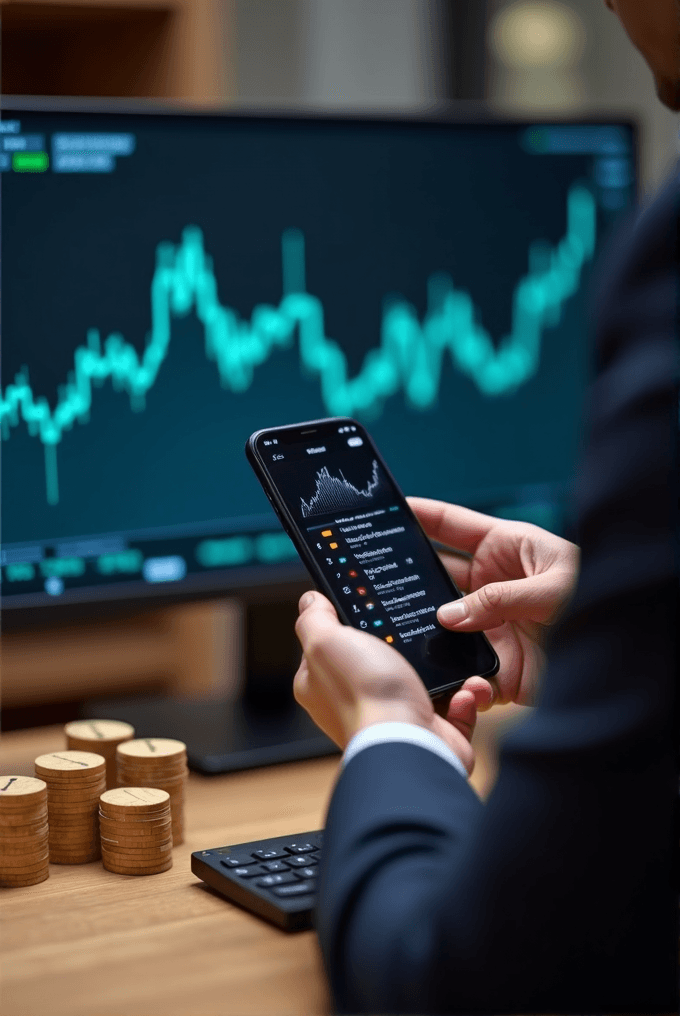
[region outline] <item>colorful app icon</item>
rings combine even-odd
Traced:
[[[389,635],[384,637],[386,642],[391,644],[394,641],[393,636]]]
[[[357,587],[357,592],[360,596],[364,596],[368,593],[365,587]]]
[[[366,602],[365,606],[367,610],[373,610],[375,607],[375,603],[371,601],[367,601],[369,602]]]
[[[373,627],[380,627],[383,625],[383,621],[379,619],[372,621]]]
[[[354,578],[358,577],[358,574],[356,570],[350,570],[348,573],[350,577]]]
[[[336,542],[331,542],[329,545],[330,549],[337,549],[338,545]]]
[[[339,561],[340,564],[342,564],[346,563],[347,560],[346,557],[339,557],[338,561]]]
[[[321,537],[329,537],[333,535],[332,530],[328,529],[323,531],[322,531],[321,535],[323,536]]]

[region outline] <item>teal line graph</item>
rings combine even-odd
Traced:
[[[60,389],[54,410],[44,396],[35,396],[24,368],[0,399],[0,420],[3,440],[23,419],[31,436],[39,437],[44,446],[47,502],[59,503],[57,445],[74,423],[87,424],[95,387],[110,379],[114,389],[128,392],[132,410],[144,411],[146,394],[153,386],[170,347],[172,318],[188,314],[193,308],[204,329],[206,357],[215,362],[222,387],[235,393],[247,391],[253,383],[255,367],[265,362],[276,348],[290,348],[297,330],[300,360],[306,371],[319,377],[322,398],[329,415],[352,416],[379,410],[384,400],[402,390],[410,405],[424,411],[436,403],[444,354],[448,352],[455,367],[470,378],[487,397],[513,392],[537,372],[544,329],[559,323],[565,302],[578,289],[583,265],[593,256],[596,234],[596,204],[586,185],[573,184],[567,195],[566,233],[555,246],[539,240],[530,245],[528,273],[519,280],[514,290],[510,333],[496,345],[477,318],[470,294],[455,288],[449,275],[440,271],[428,278],[427,309],[422,322],[409,302],[397,299],[384,307],[379,345],[368,352],[356,377],[349,378],[347,359],[339,344],[325,334],[323,304],[305,289],[305,241],[300,229],[287,229],[282,235],[283,296],[278,306],[256,305],[249,321],[240,320],[236,312],[220,303],[212,261],[204,249],[202,231],[194,225],[184,228],[181,243],[159,242],[151,288],[151,329],[142,356],[118,333],[112,333],[102,342],[98,329],[88,329],[86,343],[75,350],[73,369]]]

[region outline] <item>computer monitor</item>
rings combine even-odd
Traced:
[[[586,292],[594,257],[614,221],[636,198],[636,162],[634,125],[620,120],[513,122],[483,113],[410,117],[218,113],[5,99],[0,124],[0,185],[2,189],[2,603],[6,620],[29,609],[184,598],[228,593],[303,579],[302,568],[245,459],[244,442],[255,429],[333,415],[354,415],[367,424],[404,492],[446,500],[560,529],[578,449],[583,398],[591,366]]]

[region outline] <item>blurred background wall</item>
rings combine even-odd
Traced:
[[[664,109],[656,98],[651,75],[641,56],[634,50],[615,16],[605,8],[603,0],[510,0],[241,0],[225,0],[224,7],[233,55],[233,100],[246,104],[281,103],[333,107],[423,108],[442,101],[486,100],[500,110],[571,114],[619,111],[639,119],[642,130],[642,172],[645,191],[656,187],[677,157],[677,116]]]

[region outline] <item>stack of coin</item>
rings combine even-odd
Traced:
[[[185,744],[179,740],[159,738],[148,738],[128,741],[117,747],[117,779],[120,787],[153,787],[168,791],[170,796],[172,820],[173,844],[177,845],[183,843],[184,823],[184,793],[188,775]]]
[[[124,787],[104,792],[100,799],[99,815],[103,864],[106,869],[119,874],[134,875],[154,874],[168,870],[172,865],[172,824],[169,794],[165,791],[146,787]]]
[[[44,781],[29,776],[0,776],[0,886],[7,887],[29,886],[46,880],[49,875],[49,861],[47,789]]]
[[[68,723],[64,728],[67,741],[67,749],[86,751],[95,751],[106,759],[106,778],[107,790],[117,787],[116,756],[116,749],[119,744],[133,738],[135,733],[133,726],[123,721],[103,719],[105,720],[81,720]]]
[[[106,789],[106,763],[103,757],[95,753],[71,750],[66,750],[39,756],[35,761],[36,776],[46,781],[49,831],[50,861],[59,864],[73,864],[86,863],[100,857],[98,814],[99,797]]]

